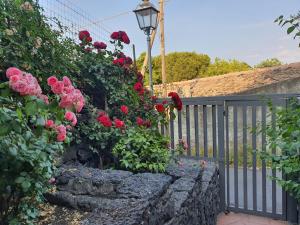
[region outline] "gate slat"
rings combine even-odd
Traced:
[[[248,208],[248,187],[247,178],[248,180],[247,171],[248,163],[247,138],[247,106],[243,106],[242,110],[243,118],[243,174],[244,198],[244,209],[247,210]]]
[[[186,135],[188,148],[187,151],[187,155],[190,156],[191,156],[191,146],[190,131],[190,109],[189,105],[186,105]]]
[[[199,158],[200,156],[199,138],[199,125],[198,110],[198,105],[194,105],[194,118],[195,134],[195,145],[196,157]]]
[[[238,137],[238,129],[237,106],[234,106],[233,109],[233,130],[234,136],[233,134],[234,140],[234,188],[235,204],[235,208],[239,208],[239,198],[238,193],[239,195],[238,175]]]
[[[252,151],[252,170],[253,186],[253,210],[256,211],[257,211],[257,181],[256,164],[256,152],[254,151]],[[252,109],[252,150],[256,150],[257,146],[256,145],[256,127],[257,129],[256,122],[256,106],[253,106]]]
[[[229,145],[229,108],[230,107],[226,106],[226,119],[225,117],[226,123],[226,180],[227,186],[226,184],[227,191],[226,189],[227,195],[227,205],[229,208],[230,204],[230,171],[229,166],[230,168],[229,157],[229,152],[230,154]]]
[[[175,146],[174,135],[175,137],[174,126],[174,119],[173,117],[170,121],[170,131],[171,143],[171,147],[173,150]]]
[[[213,157],[217,157],[217,153],[216,150],[217,152],[216,139],[217,139],[216,132],[217,128],[216,127],[217,123],[216,125],[216,105],[212,105],[212,134],[213,138],[212,136],[213,148]]]
[[[177,111],[178,113],[178,138],[181,139],[182,139],[182,115],[181,111]]]
[[[272,213],[275,214],[276,214],[277,203],[276,190],[276,181],[274,180],[272,180]],[[274,110],[272,110],[271,119],[271,123],[272,129],[276,130],[276,114]],[[275,177],[276,177],[276,169],[272,169],[272,176]],[[272,150],[272,154],[276,154],[276,147],[273,147]]]
[[[266,200],[267,202],[266,193],[266,161],[264,160],[262,160],[262,211],[265,212],[267,211],[267,206]],[[261,117],[262,115],[262,151],[265,152],[266,150],[266,106],[262,106]]]
[[[208,149],[207,138],[208,134],[207,133],[207,106],[205,105],[203,105],[203,135],[204,141],[203,139],[204,143],[204,157],[208,157]]]

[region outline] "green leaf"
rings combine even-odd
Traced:
[[[25,178],[23,177],[19,177],[17,178],[16,178],[15,182],[18,184],[22,183],[23,181],[24,183]]]
[[[289,34],[293,32],[295,30],[296,26],[292,26],[287,29],[287,34]]]
[[[25,107],[25,111],[28,116],[35,115],[36,113],[37,106],[36,103],[31,101],[32,102],[28,102]]]
[[[12,156],[16,156],[17,154],[17,149],[15,147],[11,147],[10,149],[9,147],[9,152]]]
[[[31,183],[27,180],[24,180],[21,184],[22,188],[26,191],[31,187]]]
[[[21,119],[22,121],[23,115],[22,110],[19,108],[16,110],[17,115],[20,121]]]

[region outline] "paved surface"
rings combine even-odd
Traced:
[[[287,225],[288,223],[283,221],[275,220],[267,218],[254,216],[243,214],[242,214],[231,213],[226,215],[222,214],[218,217],[218,220],[217,225]]]

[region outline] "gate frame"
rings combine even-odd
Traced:
[[[190,120],[189,116],[190,110],[189,106],[193,106],[196,108],[197,116],[197,121],[198,119],[198,106],[204,106],[211,105],[217,112],[217,118],[218,130],[216,134],[218,139],[214,141],[218,142],[218,154],[213,156],[212,160],[217,161],[219,165],[220,198],[220,211],[226,212],[230,211],[234,212],[267,217],[284,220],[295,223],[300,223],[297,208],[297,201],[291,197],[282,189],[282,215],[273,213],[254,210],[231,207],[227,201],[226,203],[226,186],[227,185],[225,178],[226,161],[225,156],[225,139],[225,120],[228,121],[228,102],[234,103],[238,106],[238,102],[243,102],[246,106],[248,102],[255,102],[260,103],[255,106],[262,106],[262,101],[267,99],[278,104],[280,102],[286,105],[288,99],[295,97],[300,98],[300,94],[293,93],[291,94],[277,94],[243,95],[216,96],[208,97],[198,97],[182,98],[183,105],[185,105],[188,115],[186,119],[187,129],[187,133],[190,133]],[[170,123],[170,136],[173,147],[174,144],[174,123],[173,119]],[[163,98],[165,99],[158,99],[157,102],[161,102],[170,99]],[[182,119],[180,114],[178,120],[181,126]],[[187,141],[189,142],[190,136],[187,136]],[[195,156],[198,158],[204,158],[197,155]],[[162,126],[162,132],[164,135],[164,130]],[[190,148],[188,152],[190,155]],[[196,123],[198,126],[198,120]],[[298,205],[298,211],[300,208]]]

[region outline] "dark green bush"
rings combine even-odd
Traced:
[[[267,127],[266,131],[268,138],[268,145],[269,149],[280,149],[280,155],[267,152],[261,152],[263,160],[264,159],[271,164],[274,169],[278,169],[288,176],[286,181],[280,177],[272,177],[272,179],[276,180],[283,188],[285,190],[295,197],[300,200],[300,134],[300,105],[297,99],[292,99],[288,104],[286,109],[276,110],[277,119],[276,122],[276,129],[271,124]],[[271,110],[275,110],[274,108]]]
[[[136,127],[128,130],[124,136],[118,142],[113,149],[113,153],[117,158],[120,163],[120,167],[128,170],[137,172],[139,171],[164,172],[167,165],[168,165],[170,158],[170,152],[168,146],[168,139],[162,136],[156,131],[144,128]]]

